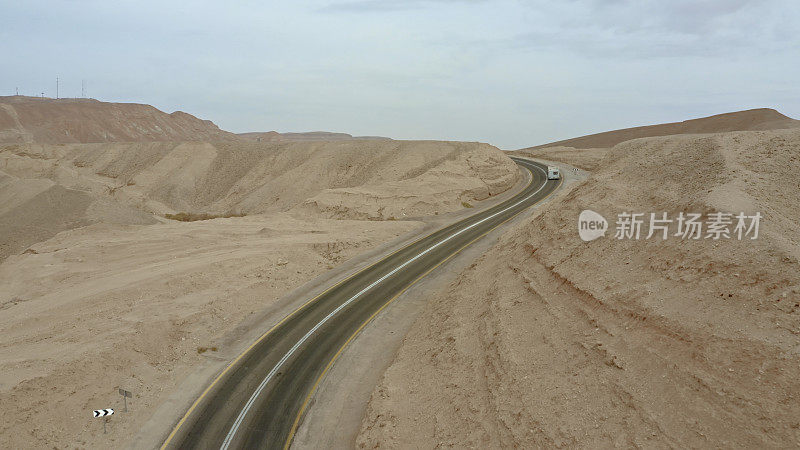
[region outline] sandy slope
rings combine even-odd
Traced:
[[[500,243],[467,270],[444,292],[437,294],[409,334],[380,385],[374,390],[358,442],[361,447],[402,448],[527,448],[561,446],[592,448],[610,446],[787,448],[800,446],[800,255],[800,216],[797,210],[800,187],[795,171],[800,164],[800,129],[640,139],[614,146],[591,177],[546,205],[536,216],[505,234]],[[764,215],[759,240],[621,241],[605,238],[585,244],[577,236],[578,213],[588,207],[614,220],[621,211],[658,212],[760,211]]]
[[[22,251],[32,244],[48,239],[59,232],[96,223],[137,224],[148,224],[157,223],[156,219],[144,212],[80,190],[70,189],[47,179],[18,178],[7,174],[0,170],[0,261],[8,256]]]
[[[772,109],[762,108],[722,114],[680,122],[654,125],[617,130],[564,140],[529,148],[531,150],[549,147],[571,147],[580,149],[603,148],[608,148],[625,141],[640,138],[684,134],[719,133],[723,132],[786,129],[793,128],[800,128],[800,121],[792,119]]]
[[[539,149],[526,149],[510,152],[511,155],[543,159],[552,162],[562,162],[579,168],[584,170],[593,171],[597,170],[609,151],[605,148],[600,148],[578,149],[571,147],[556,146]]]
[[[398,166],[407,168],[405,172],[373,179],[361,185],[327,189],[308,199],[296,210],[332,218],[354,218],[380,220],[439,214],[458,210],[508,190],[518,180],[518,172],[514,163],[491,146],[484,144],[464,143],[454,144],[454,154],[440,157],[432,161],[429,156],[442,143],[426,142],[414,144],[422,154],[413,155],[409,152],[404,152],[409,159],[401,162]],[[387,148],[395,147],[397,140],[383,145]]]
[[[362,222],[331,220],[301,220],[278,214],[268,217],[261,216],[142,226],[95,225],[61,233],[20,256],[12,256],[0,265],[0,335],[0,448],[84,447],[97,444],[119,446],[134,435],[161,401],[205,358],[232,357],[221,338],[248,317],[263,310],[288,291],[346,259],[417,227],[415,222]],[[101,423],[91,418],[91,409],[114,407],[122,415],[118,385],[135,392],[131,412],[112,421],[113,433],[103,436]],[[219,347],[200,354],[199,347]]]
[[[157,143],[93,144],[52,146],[31,144],[0,146],[0,170],[20,178],[46,178],[70,188],[112,198],[118,202],[157,214],[180,211],[219,214],[233,211],[249,214],[288,210],[329,189],[334,197],[354,196],[346,190],[362,187],[365,193],[358,199],[337,199],[341,209],[358,208],[358,202],[374,202],[369,194],[389,190],[399,195],[418,196],[430,195],[420,210],[409,204],[409,215],[425,215],[430,208],[445,213],[462,207],[460,201],[477,201],[507,189],[515,183],[518,175],[517,167],[497,149],[486,144],[426,141],[350,141],[344,142],[265,143],[245,142],[223,143]],[[393,187],[398,183],[407,184],[402,192]],[[354,217],[360,215],[345,213],[339,215]]]
[[[167,114],[149,105],[129,103],[111,103],[88,99],[58,99],[16,96],[0,97],[0,143],[73,143],[163,141],[212,141],[237,140],[236,135],[221,130],[209,120],[202,120],[181,111]]]
[[[737,131],[772,130],[800,128],[800,121],[792,119],[772,109],[765,108],[722,114],[680,122],[624,129],[591,135],[513,151],[509,154],[527,157],[533,157],[555,162],[563,162],[590,171],[598,169],[600,163],[607,154],[607,149],[625,141],[642,138],[683,134],[704,134]]]
[[[516,182],[518,172],[515,165],[494,147],[475,143],[390,141],[348,141],[344,142],[280,143],[235,142],[231,143],[128,143],[47,145],[31,144],[9,144],[0,146],[0,197],[15,199],[0,208],[0,258],[22,250],[30,244],[50,237],[59,231],[98,222],[126,223],[130,224],[155,222],[146,212],[158,215],[180,212],[226,214],[231,212],[249,214],[287,211],[297,207],[303,216],[361,219],[382,219],[412,217],[453,211],[508,189]]]
[[[241,349],[227,341],[235,328],[256,317],[269,317],[277,299],[316,276],[353,257],[418,228],[419,221],[348,220],[400,218],[465,210],[465,202],[475,202],[512,188],[520,174],[515,164],[494,147],[478,143],[355,141],[279,143],[251,142],[156,142],[76,144],[0,144],[0,259],[0,305],[0,448],[118,446],[125,444],[172,395],[176,387],[210,358],[227,361]],[[131,412],[112,421],[113,432],[103,436],[101,422],[91,418],[91,409],[122,406],[115,389],[121,386],[136,393]],[[177,212],[222,214],[234,211],[248,216],[187,223],[166,220],[159,215]],[[182,411],[176,406],[167,420],[174,421]]]

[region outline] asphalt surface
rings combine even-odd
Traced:
[[[515,197],[417,240],[329,289],[296,310],[267,332],[220,374],[180,421],[164,444],[164,448],[284,448],[289,445],[318,384],[343,349],[371,318],[406,289],[466,246],[547,196],[559,186],[561,180],[546,180],[546,166],[513,157],[516,163],[532,172],[532,182]]]

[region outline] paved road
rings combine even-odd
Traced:
[[[288,447],[318,385],[333,362],[354,336],[382,309],[418,280],[477,239],[549,195],[561,182],[546,179],[546,167],[524,159],[512,158],[532,173],[531,183],[518,195],[500,204],[437,231],[401,249],[325,291],[292,313],[265,334],[221,373],[189,410],[165,442],[164,448],[283,448]]]

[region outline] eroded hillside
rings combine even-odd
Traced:
[[[679,122],[637,127],[611,131],[574,138],[523,149],[520,151],[533,151],[550,147],[568,147],[580,149],[609,148],[622,142],[634,139],[682,134],[695,134],[718,133],[738,131],[772,130],[783,129],[800,128],[800,121],[788,117],[773,109],[765,108],[756,109],[727,113]]]
[[[0,276],[0,327],[3,331],[0,386],[4,443],[13,448],[29,446],[47,447],[67,441],[85,447],[101,442],[126,445],[157,411],[168,416],[167,423],[184,412],[197,393],[187,387],[189,375],[228,361],[243,349],[242,332],[286,315],[277,301],[299,287],[373,248],[414,236],[423,223],[408,219],[460,210],[514,187],[520,174],[516,164],[496,148],[478,143],[372,141],[277,143],[255,142],[170,142],[70,144],[7,144],[0,147],[0,231],[2,238]],[[116,403],[116,385],[136,391],[135,407],[115,424],[114,435],[97,434],[92,422],[71,412]],[[32,419],[45,402],[57,418],[43,423]],[[215,218],[186,223],[164,218],[181,211],[188,216]]]
[[[415,325],[371,399],[357,444],[365,448],[382,448],[691,447],[788,448],[800,444],[800,380],[800,229],[797,209],[800,187],[794,172],[800,163],[800,129],[638,139],[617,145],[601,160],[595,173],[541,208],[541,212],[507,232],[498,244],[462,274],[455,283],[435,297]],[[674,218],[681,212],[711,213],[717,211],[763,215],[758,239],[656,237],[648,240],[646,223],[640,240],[614,238],[617,213],[667,213]],[[609,219],[611,230],[605,237],[588,243],[578,238],[577,217],[584,208],[597,211]]]
[[[45,145],[37,144],[8,144],[0,147],[0,194],[8,199],[0,210],[0,226],[3,232],[1,257],[11,254],[60,231],[99,222],[137,224],[154,222],[153,216],[178,213],[205,214],[213,216],[261,214],[292,210],[303,216],[383,220],[433,215],[457,210],[511,188],[519,177],[516,165],[496,148],[476,143],[389,141],[350,141],[346,142],[279,143],[234,142],[228,143],[130,143]]]
[[[178,111],[168,114],[146,104],[101,102],[93,99],[60,99],[14,96],[0,97],[0,143],[46,143],[50,144],[67,143],[181,141],[214,141],[237,140],[236,135],[221,130],[211,121],[203,120],[184,112]]]

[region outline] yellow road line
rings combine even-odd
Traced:
[[[335,288],[360,274],[365,271],[374,267],[399,252],[406,249],[451,225],[447,225],[430,233],[417,239],[411,243],[385,256],[378,261],[358,271],[328,288],[291,312],[263,334],[232,361],[212,382],[193,403],[187,411],[178,422],[160,448],[161,450],[165,450],[191,414],[205,397],[232,367],[283,323],[310,304],[314,302]],[[521,192],[527,190],[534,182],[533,172],[531,170],[531,179],[529,183]]]
[[[335,362],[344,350],[349,344],[363,329],[368,324],[384,309],[406,291],[431,272],[446,262],[466,248],[489,233],[511,220],[526,210],[538,204],[546,199],[555,192],[561,185],[563,181],[563,177],[559,179],[559,184],[551,193],[527,207],[521,210],[502,222],[489,229],[466,244],[422,274],[405,287],[385,303],[360,325],[358,329],[347,339],[334,355],[315,382],[311,390],[306,397],[294,421],[290,432],[284,445],[284,450],[288,450],[295,435],[301,419],[312,397],[322,380]]]
[[[333,285],[295,309],[273,326],[248,347],[231,362],[212,382],[201,394],[195,402],[190,407],[175,427],[162,445],[160,450],[164,450],[177,433],[179,429],[185,422],[188,417],[204,398],[228,371],[250,351],[267,337],[282,324],[307,306],[337,287],[378,264],[386,259],[428,237],[436,231],[430,234],[419,238],[411,243],[393,252],[372,264],[356,272]]]

